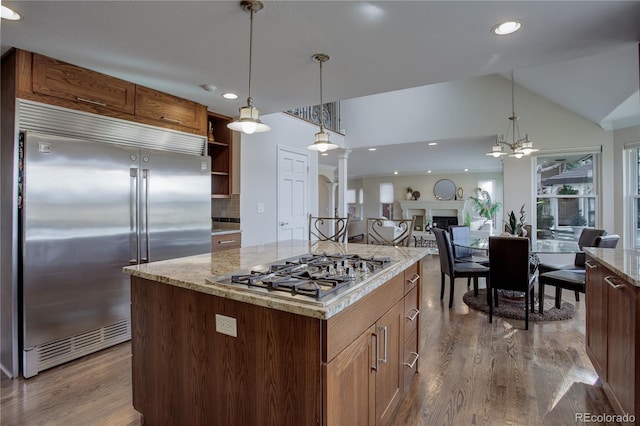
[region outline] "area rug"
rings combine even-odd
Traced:
[[[535,301],[535,313],[529,312],[529,321],[533,322],[566,320],[572,318],[575,314],[575,308],[573,304],[562,301],[560,310],[555,307],[555,297],[546,295],[544,303],[544,312],[541,316],[539,312],[538,300],[537,295]],[[525,313],[524,308],[525,300],[524,296],[520,297],[510,297],[513,292],[505,292],[499,291],[499,306],[493,308],[493,315],[506,318],[521,320],[525,320]],[[477,298],[474,294],[473,290],[464,294],[463,300],[470,308],[484,312],[489,314],[489,307],[487,303],[486,293],[486,289],[479,289]]]

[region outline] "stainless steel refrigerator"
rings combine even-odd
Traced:
[[[29,378],[44,369],[130,339],[130,299],[129,276],[122,272],[123,266],[209,252],[211,247],[210,216],[210,161],[208,157],[137,146],[136,141],[125,144],[102,141],[93,134],[87,138],[62,135],[60,131],[53,132],[26,130],[20,134],[23,153],[21,223],[22,325],[23,375]],[[167,141],[173,135],[155,129]]]

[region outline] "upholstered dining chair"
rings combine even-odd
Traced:
[[[560,309],[561,305],[561,301],[562,289],[572,290],[576,293],[580,292],[584,294],[586,290],[586,271],[583,269],[560,269],[539,274],[538,294],[539,304],[539,312],[543,315],[543,308],[545,293],[545,286],[550,285],[555,286],[555,307]],[[616,248],[619,239],[619,235],[608,235],[604,236],[597,236],[593,242],[592,247],[603,248]]]
[[[557,270],[576,270],[585,271],[585,253],[582,251],[584,247],[594,247],[595,239],[600,236],[606,235],[606,230],[591,228],[583,228],[578,240],[578,246],[580,251],[575,254],[574,263],[572,264],[568,264],[548,262],[541,262],[539,266],[539,273],[541,274]],[[575,300],[579,302],[579,291],[575,291]]]
[[[345,242],[350,218],[348,217],[321,217],[309,215],[308,238],[310,240],[328,241],[341,242],[341,243]]]
[[[487,282],[487,288],[489,303],[489,322],[492,322],[494,302],[497,308],[499,301],[498,290],[507,290],[525,292],[525,329],[528,330],[529,322],[529,304],[532,313],[535,309],[534,288],[536,274],[531,272],[529,262],[529,240],[525,237],[512,237],[489,237],[489,278]]]
[[[474,262],[455,262],[453,252],[450,236],[448,232],[439,228],[434,228],[433,231],[435,235],[440,260],[441,278],[441,287],[440,300],[442,301],[444,297],[445,283],[445,275],[449,276],[450,285],[449,304],[449,308],[453,306],[454,284],[456,278],[473,278],[474,282],[474,293],[477,297],[478,291],[478,281],[479,277],[488,277],[489,273],[489,268]]]
[[[415,221],[415,217],[411,219],[396,219],[374,218],[366,217],[366,243],[371,244],[388,245],[408,247],[411,240],[413,230]]]

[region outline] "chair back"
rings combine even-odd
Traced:
[[[451,237],[452,246],[454,258],[460,259],[461,258],[471,258],[473,254],[471,247],[462,247],[454,244],[459,244],[469,246],[471,242],[471,238],[470,227],[463,225],[452,225],[448,227]]]
[[[350,218],[348,217],[318,217],[309,215],[308,238],[310,240],[345,242],[347,235],[348,226]]]
[[[616,248],[617,244],[619,240],[619,235],[604,235],[602,236],[598,236],[594,241],[593,247],[604,248]]]
[[[415,218],[409,219],[397,219],[373,218],[366,217],[367,226],[366,243],[371,244],[401,246],[408,247],[411,239],[414,226]]]
[[[489,278],[491,288],[528,292],[530,280],[529,259],[529,240],[525,237],[489,237]]]
[[[454,262],[453,253],[451,242],[449,235],[445,230],[438,228],[433,228],[432,232],[434,232],[438,249],[439,258],[440,262],[441,272],[450,275],[448,276],[453,276],[453,266]]]
[[[578,242],[579,249],[581,250],[585,247],[593,247],[596,237],[606,235],[606,231],[602,229],[588,228],[583,228],[579,237]]]

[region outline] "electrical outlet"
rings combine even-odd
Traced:
[[[225,315],[216,314],[215,319],[216,317],[216,331],[222,334],[228,335],[233,337],[237,337],[237,326],[236,319],[231,317],[223,316]]]
[[[257,212],[260,213],[264,213],[265,211],[265,207],[264,203],[261,203],[261,202],[257,204]]]

